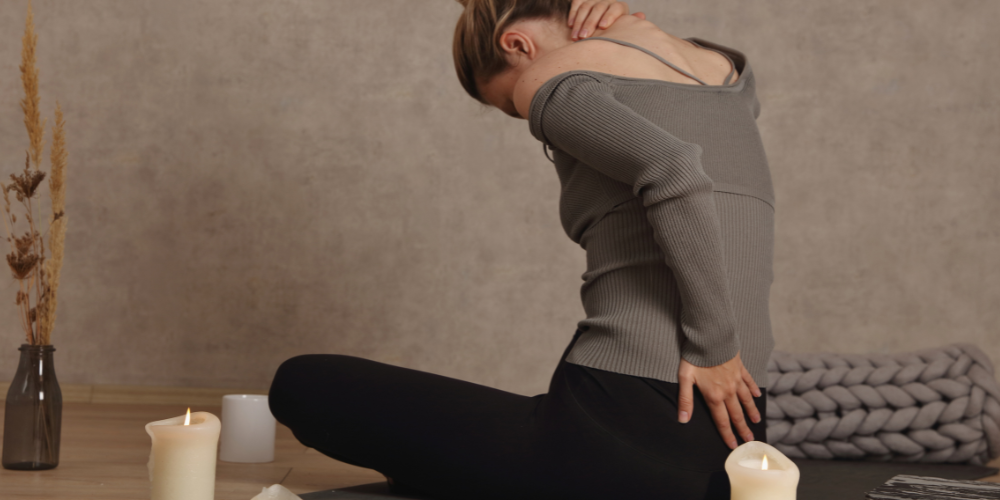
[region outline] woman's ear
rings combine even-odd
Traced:
[[[509,30],[502,34],[499,43],[500,47],[509,57],[516,58],[526,55],[531,56],[533,52],[537,51],[537,48],[533,41],[523,32],[516,30]]]

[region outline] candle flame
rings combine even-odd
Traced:
[[[190,424],[190,408],[188,408],[187,411],[184,424],[185,426],[189,426]]]
[[[763,456],[762,465],[762,469],[760,470],[768,470],[768,463],[766,455]]]

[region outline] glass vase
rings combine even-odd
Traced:
[[[61,429],[62,397],[52,362],[54,349],[53,345],[37,345],[23,344],[20,348],[20,361],[6,398],[4,418],[2,464],[5,469],[20,470],[42,470],[54,468],[58,465]]]

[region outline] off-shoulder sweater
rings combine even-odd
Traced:
[[[738,354],[759,387],[768,385],[766,366],[774,345],[769,314],[769,291],[773,281],[774,195],[769,167],[756,122],[760,109],[751,67],[743,52],[695,37],[685,39],[728,56],[739,75],[735,84],[701,85],[620,76],[588,70],[569,70],[547,80],[531,99],[528,120],[531,134],[552,150],[552,160],[561,183],[560,220],[568,237],[585,249],[587,265],[580,291],[586,318],[577,323],[582,332],[566,361],[594,368],[677,383],[680,358],[700,367],[724,363]]]

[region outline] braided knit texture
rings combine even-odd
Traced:
[[[816,459],[853,459],[857,460],[984,464],[1000,455],[1000,390],[995,379],[993,363],[981,349],[971,343],[954,343],[942,347],[906,353],[874,354],[792,353],[773,351],[768,364],[767,405],[767,442],[789,457]]]

